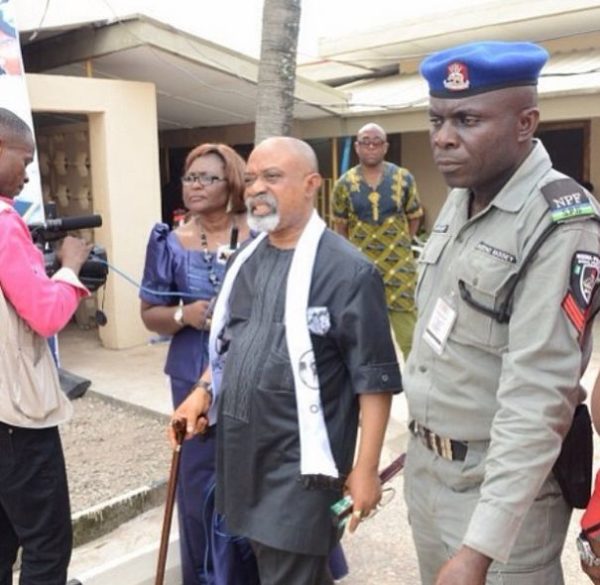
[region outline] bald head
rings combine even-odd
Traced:
[[[358,158],[361,166],[364,172],[380,173],[384,162],[384,159],[388,149],[387,137],[385,132],[382,127],[374,123],[368,123],[361,128],[358,132],[354,146]]]
[[[296,160],[296,164],[305,166],[306,172],[319,172],[318,161],[315,152],[309,144],[296,138],[290,137],[271,137],[262,141],[254,149],[252,154],[266,150],[277,150],[285,153],[292,157]]]
[[[357,139],[360,139],[362,135],[369,134],[376,135],[385,141],[387,140],[387,136],[385,130],[379,125],[375,123],[367,123],[359,129],[357,135]]]

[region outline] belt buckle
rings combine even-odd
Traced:
[[[452,442],[450,439],[446,438],[441,440],[442,446],[442,453],[439,454],[444,458],[448,460],[453,461],[453,457]]]
[[[434,438],[434,443],[435,447],[434,452],[439,456],[446,459],[446,443],[447,439],[443,438],[433,432],[432,434]]]
[[[437,455],[452,462],[454,459],[451,439],[441,437],[429,429],[420,425],[417,421],[413,421],[413,431],[416,436],[420,438],[423,443],[426,447]]]

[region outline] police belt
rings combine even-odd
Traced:
[[[429,429],[414,420],[409,423],[409,428],[412,434],[422,442],[427,448],[443,458],[452,461],[464,461],[466,457],[468,446],[466,442],[441,437]]]

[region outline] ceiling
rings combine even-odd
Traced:
[[[551,53],[551,59],[544,69],[540,83],[540,96],[587,94],[600,92],[600,2],[596,0],[570,0],[567,7],[562,0],[486,0],[479,7],[463,13],[437,14],[429,18],[327,40],[321,44],[322,62],[299,65],[295,94],[295,119],[317,120],[334,117],[343,118],[371,113],[406,112],[426,108],[428,91],[418,72],[418,64],[425,54],[456,43],[480,39],[527,40],[542,42]],[[249,124],[254,122],[259,61],[144,16],[136,15],[111,21],[93,21],[38,31],[28,39],[27,31],[20,31],[26,72],[45,73],[152,82],[156,85],[158,124],[161,131]]]
[[[46,29],[32,41],[28,41],[26,31],[21,34],[23,56],[26,72],[152,82],[156,85],[159,130],[168,130],[230,125],[254,122],[257,94],[258,61],[209,42],[144,16],[137,15],[115,21],[88,22],[51,30]],[[330,116],[346,106],[343,92],[317,82],[298,77],[296,81],[295,117],[299,119],[311,119]]]
[[[567,37],[583,36],[600,30],[600,2],[596,0],[532,0],[481,0],[476,6],[466,7],[446,11],[438,10],[434,13],[399,22],[392,22],[376,28],[321,40],[319,47],[320,60],[298,65],[298,72],[305,77],[337,86],[356,80],[381,78],[394,73],[417,73],[419,62],[428,54],[458,44],[481,40],[528,41],[544,43],[552,52],[556,45],[560,50],[560,40]]]

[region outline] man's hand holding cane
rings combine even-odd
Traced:
[[[173,449],[177,449],[179,445],[176,438],[175,421],[186,420],[186,428],[185,439],[189,439],[198,434],[204,434],[208,429],[208,419],[206,415],[212,402],[212,398],[211,385],[210,381],[201,378],[192,388],[188,396],[173,413],[170,424],[167,430],[169,441]]]

